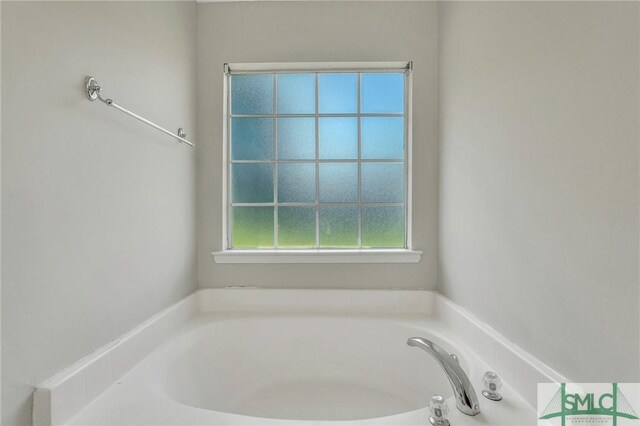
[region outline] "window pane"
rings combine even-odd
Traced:
[[[367,113],[404,113],[404,74],[400,73],[363,73],[361,76],[361,82],[362,112]]]
[[[344,73],[334,74],[321,73],[319,76],[319,113],[353,113],[357,112],[357,78],[356,74],[348,74]]]
[[[274,207],[232,207],[232,248],[271,248],[274,244]]]
[[[231,143],[232,160],[269,160],[273,159],[273,119],[269,118],[232,118]]]
[[[231,95],[232,107],[231,105],[232,114],[273,114],[273,75],[269,74],[255,74],[251,75],[247,75],[233,75],[231,78]]]
[[[292,248],[305,248],[314,247],[316,242],[316,226],[315,207],[292,207],[287,206],[278,208],[278,243],[279,247]]]
[[[281,248],[285,249],[332,248],[400,248],[405,246],[406,236],[406,148],[405,73],[398,71],[389,73],[381,71],[349,72],[319,70],[315,72],[283,71],[266,74],[235,74],[229,77],[230,104],[228,108],[230,203],[229,215],[231,239],[230,246],[234,248]]]
[[[278,93],[277,114],[315,114],[315,74],[279,74],[277,77],[277,91]]]
[[[362,159],[404,159],[404,118],[400,117],[364,117],[362,120]]]
[[[319,196],[320,202],[354,202],[358,200],[358,171],[356,163],[325,163],[319,165],[320,169]]]
[[[363,247],[396,248],[404,247],[405,243],[404,241],[405,223],[404,207],[400,206],[362,206],[362,243]]]
[[[357,118],[353,117],[335,117],[330,118],[319,118],[319,153],[320,159],[357,159],[358,152],[357,141]]]
[[[232,166],[232,203],[246,203],[273,202],[273,163],[246,164],[242,163],[234,163]]]
[[[362,202],[404,202],[404,164],[400,163],[363,163],[361,172],[362,176]]]
[[[278,168],[278,202],[314,202],[316,198],[316,172],[314,163],[279,163]]]
[[[278,158],[287,160],[298,159],[307,159],[311,160],[315,159],[315,118],[278,118]]]
[[[320,247],[353,247],[357,246],[358,234],[358,206],[319,206],[319,213],[320,241]]]

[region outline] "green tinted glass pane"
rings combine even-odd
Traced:
[[[334,74],[322,73],[319,76],[319,113],[357,113],[357,78],[356,74],[339,73]]]
[[[320,247],[356,247],[358,242],[358,206],[319,206]]]
[[[319,153],[320,159],[357,159],[358,152],[357,143],[357,118],[353,117],[324,117],[319,119]]]
[[[273,74],[248,74],[246,75],[233,75],[231,78],[231,110],[232,114],[273,114]]]
[[[319,195],[320,202],[354,202],[358,201],[358,174],[357,163],[321,163],[320,168]]]
[[[315,74],[278,74],[277,77],[277,99],[277,114],[311,114],[315,113]]]
[[[310,248],[315,246],[316,238],[315,239],[316,228],[315,207],[294,207],[287,206],[278,208],[278,246],[284,248]]]
[[[316,198],[316,181],[315,177],[316,173],[315,163],[280,163],[278,166],[278,202],[314,202]]]
[[[232,166],[232,203],[248,203],[273,202],[273,163],[234,163]]]
[[[361,167],[362,183],[362,202],[404,202],[405,195],[404,184],[404,180],[405,176],[403,163],[363,163]]]
[[[232,118],[231,143],[231,153],[232,160],[269,160],[273,159],[273,118]]]
[[[278,159],[291,160],[297,159],[304,160],[311,160],[315,159],[315,118],[278,118]]]
[[[362,101],[361,108],[364,113],[404,113],[404,74],[400,73],[363,73],[361,76],[361,97]]]
[[[232,207],[232,248],[273,248],[274,242],[274,207]]]
[[[404,207],[400,206],[362,206],[362,246],[369,248],[402,248],[405,244],[405,222]]]
[[[362,158],[367,159],[396,159],[400,160],[404,159],[404,118],[400,117],[366,117],[361,120],[362,144]]]

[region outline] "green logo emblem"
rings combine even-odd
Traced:
[[[542,413],[541,420],[556,418],[561,418],[561,425],[565,426],[567,416],[611,417],[613,426],[617,426],[617,418],[623,418],[635,420],[639,418],[624,395],[619,389],[617,383],[612,383],[612,389],[610,393],[607,392],[599,394],[593,393],[567,393],[565,383],[561,383],[560,387]],[[585,423],[581,419],[580,423]]]

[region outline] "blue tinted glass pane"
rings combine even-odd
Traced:
[[[273,158],[273,119],[269,118],[232,118],[231,141],[231,154],[232,160],[269,160]]]
[[[272,248],[274,244],[274,207],[232,207],[232,248]]]
[[[404,164],[400,163],[363,163],[361,172],[362,176],[362,198],[363,202],[404,202]]]
[[[362,154],[362,158],[367,159],[404,159],[404,117],[364,117],[361,122]]]
[[[316,238],[316,226],[315,207],[293,207],[287,206],[278,208],[278,246],[284,248],[310,248],[315,246]]]
[[[384,248],[401,248],[405,246],[405,222],[404,207],[400,206],[362,206],[362,246],[371,248],[375,247]]]
[[[319,197],[321,202],[354,202],[358,200],[358,169],[356,163],[325,163],[320,165]]]
[[[400,73],[366,73],[361,75],[361,91],[362,103],[361,108],[364,113],[404,113],[404,74]]]
[[[339,74],[319,74],[319,113],[355,113],[357,110],[357,79],[356,74],[348,74],[343,73]]]
[[[315,159],[315,118],[278,118],[278,159]]]
[[[256,164],[252,163],[248,164],[238,163],[232,164],[232,203],[246,203],[273,202],[273,164],[269,163],[265,164],[261,163]]]
[[[280,163],[278,166],[278,202],[314,202],[316,197],[316,178],[315,180],[316,171],[314,163]]]
[[[277,77],[277,93],[277,114],[311,114],[315,113],[315,74],[279,74]]]
[[[319,213],[320,247],[356,247],[358,242],[358,206],[319,206]]]
[[[232,114],[273,114],[273,75],[269,74],[255,74],[253,75],[233,75],[231,78],[231,100],[232,104],[231,109]]]
[[[328,118],[324,117],[319,119],[319,153],[320,159],[356,159],[358,154],[357,141],[357,118],[353,117],[334,117]]]

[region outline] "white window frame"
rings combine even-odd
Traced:
[[[423,252],[413,249],[412,234],[412,75],[413,63],[399,62],[282,63],[237,63],[224,65],[223,142],[223,156],[222,250],[212,253],[215,262],[220,263],[415,263],[420,261]],[[230,202],[229,175],[230,153],[229,128],[230,124],[229,113],[229,76],[232,72],[237,73],[319,72],[353,72],[406,71],[405,90],[406,106],[405,117],[406,151],[405,156],[406,192],[405,196],[406,248],[398,249],[265,249],[229,249],[229,210]]]

